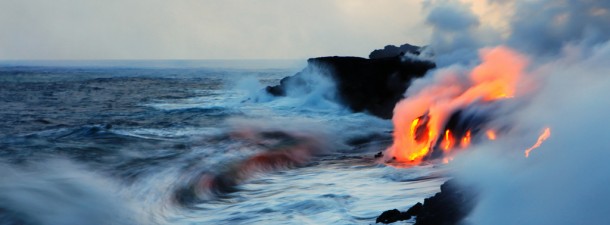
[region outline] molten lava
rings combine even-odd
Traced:
[[[538,138],[537,142],[531,147],[525,150],[525,157],[529,157],[530,152],[535,149],[539,147],[545,140],[549,138],[551,134],[550,132],[550,128],[545,128],[545,129],[541,135]]]
[[[444,140],[443,145],[443,149],[444,151],[448,151],[452,149],[455,141],[454,140],[453,135],[452,135],[450,130],[447,129],[445,132]]]
[[[471,132],[472,131],[468,130],[465,135],[462,139],[460,145],[461,148],[466,148],[470,145],[471,139]]]
[[[486,132],[486,136],[487,136],[489,140],[496,140],[496,135],[495,131],[491,130],[489,130]]]
[[[388,149],[388,156],[392,156],[399,162],[418,164],[425,158],[431,158],[432,153],[437,149],[442,150],[442,157],[448,157],[452,150],[456,148],[467,148],[471,143],[472,135],[477,135],[468,129],[463,131],[451,130],[447,128],[447,123],[452,114],[459,110],[486,103],[512,97],[517,95],[517,86],[522,78],[523,71],[527,64],[526,58],[506,47],[500,47],[483,50],[479,53],[483,62],[469,73],[467,79],[463,79],[460,74],[450,69],[441,70],[437,71],[434,84],[430,85],[414,94],[408,92],[408,97],[397,104],[394,111],[393,123],[395,128],[393,145]],[[495,139],[495,132],[492,136],[488,134],[489,139]],[[440,157],[437,153],[434,157]]]

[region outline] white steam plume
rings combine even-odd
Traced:
[[[606,172],[610,170],[610,140],[606,130],[610,125],[608,118],[610,107],[602,101],[606,96],[610,96],[610,66],[606,63],[610,56],[610,42],[593,49],[592,55],[579,58],[576,62],[573,55],[545,65],[539,72],[546,75],[545,84],[537,95],[515,118],[519,132],[510,132],[503,140],[479,146],[456,160],[454,164],[459,178],[480,185],[482,191],[480,202],[468,219],[471,224],[533,224],[607,224],[610,220],[610,208],[607,204],[610,200],[610,175]],[[546,142],[532,152],[529,158],[523,158],[523,148],[535,142],[536,136],[543,124],[552,128],[552,135]]]
[[[444,71],[463,71],[455,74],[465,74],[478,63],[477,53],[481,48],[505,45],[526,56],[530,62],[523,75],[536,83],[534,91],[525,98],[514,98],[511,110],[498,110],[507,114],[496,115],[493,122],[502,121],[512,123],[512,128],[495,141],[483,141],[456,157],[455,161],[451,164],[460,180],[476,184],[480,187],[480,202],[465,223],[478,225],[497,224],[610,224],[609,190],[610,186],[610,163],[610,137],[606,131],[610,125],[610,107],[606,99],[610,92],[610,2],[589,0],[534,0],[526,1],[510,0],[462,1],[431,0],[425,2],[425,9],[429,10],[427,22],[433,29],[431,48],[440,67],[432,73],[438,74]],[[473,7],[482,2],[491,9],[507,11],[497,13],[505,15],[506,27],[499,29],[488,22],[492,20],[475,11]],[[546,125],[552,129],[552,136],[538,148],[532,151],[529,158],[524,158],[524,150],[536,142],[537,137]],[[414,82],[407,95],[413,96],[431,86],[440,85],[434,76],[427,76],[426,80]]]

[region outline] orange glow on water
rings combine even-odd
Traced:
[[[549,138],[551,134],[550,129],[551,128],[545,128],[543,132],[538,138],[537,142],[531,147],[525,150],[525,156],[526,158],[529,157],[530,152],[535,149],[539,147],[543,142]]]
[[[443,164],[447,164],[453,160],[453,157],[444,157],[442,162]]]

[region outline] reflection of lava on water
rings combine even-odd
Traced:
[[[225,162],[213,171],[203,171],[195,174],[187,178],[185,185],[177,190],[174,197],[176,202],[183,205],[189,205],[203,202],[206,200],[213,199],[224,194],[238,191],[238,185],[258,174],[303,166],[310,162],[312,158],[323,153],[330,147],[326,145],[326,140],[318,136],[302,133],[278,130],[270,130],[262,131],[249,128],[245,128],[234,132],[230,135],[232,139],[255,143],[263,150],[238,160]]]
[[[481,51],[481,57],[482,63],[469,72],[461,72],[451,68],[436,71],[434,83],[426,86],[412,95],[409,92],[407,98],[397,104],[393,120],[395,127],[393,145],[387,150],[392,158],[399,162],[410,164],[418,164],[424,160],[441,159],[446,162],[452,158],[452,154],[458,150],[468,148],[472,142],[482,139],[495,140],[502,127],[494,127],[488,122],[490,115],[498,105],[513,98],[518,98],[530,91],[531,87],[530,82],[524,74],[524,70],[529,62],[526,58],[508,47],[503,46]],[[532,149],[540,145],[538,142]],[[545,140],[541,137],[540,143]]]

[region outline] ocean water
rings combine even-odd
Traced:
[[[29,61],[0,62],[0,196],[0,224],[47,224],[51,225],[116,224],[372,224],[382,211],[396,208],[403,210],[437,192],[444,179],[442,166],[428,165],[406,168],[387,165],[372,157],[391,144],[392,123],[363,113],[352,113],[331,97],[332,85],[321,85],[306,93],[292,93],[288,97],[274,98],[261,91],[265,86],[278,84],[281,78],[296,73],[304,67],[303,61],[218,61]]]

